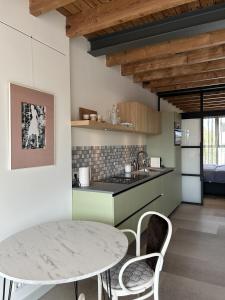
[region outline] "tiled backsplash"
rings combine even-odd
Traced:
[[[113,175],[123,171],[125,164],[130,162],[137,158],[137,153],[142,150],[147,151],[147,145],[120,145],[116,146],[81,146],[73,147],[72,152],[72,161],[73,173],[78,172],[79,167],[91,166],[92,180],[96,181]]]

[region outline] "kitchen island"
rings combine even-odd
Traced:
[[[181,202],[181,176],[179,172],[171,168],[163,168],[149,173],[149,175],[144,178],[133,183],[127,184],[114,183],[96,182],[89,187],[84,188],[78,187],[73,188],[73,219],[80,220],[89,220],[103,222],[121,228],[125,228],[136,229],[138,218],[145,212],[151,210],[157,211],[166,215],[170,215]]]

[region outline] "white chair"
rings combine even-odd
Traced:
[[[136,257],[127,255],[122,261],[110,270],[112,299],[115,300],[122,296],[134,295],[138,295],[138,300],[146,299],[154,295],[154,300],[158,300],[159,298],[158,292],[159,282],[159,278],[162,268],[165,254],[169,244],[172,234],[172,225],[169,219],[158,212],[150,211],[145,213],[140,217],[137,228],[137,233],[132,230],[121,230],[126,233],[130,233],[134,235],[136,242]],[[142,222],[144,218],[151,215],[148,225],[147,234],[147,242],[146,255],[141,255],[141,232]],[[103,275],[98,277],[98,298],[101,300],[102,296],[102,285],[109,294],[109,289],[106,281],[106,277]],[[143,292],[144,294],[140,296]]]

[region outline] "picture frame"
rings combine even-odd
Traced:
[[[54,139],[54,95],[34,89],[12,83],[10,83],[10,114],[11,136],[11,169],[16,169],[36,167],[51,165],[54,165],[55,160]]]
[[[181,146],[182,140],[182,133],[181,126],[180,122],[174,122],[174,145],[177,146]]]

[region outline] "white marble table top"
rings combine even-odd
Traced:
[[[18,282],[22,282],[28,284],[36,284],[41,285],[67,283],[91,277],[109,269],[120,261],[125,256],[128,246],[128,241],[125,235],[117,229],[111,226],[100,223],[84,221],[59,221],[36,226],[16,234],[1,242],[0,243],[0,276]]]

